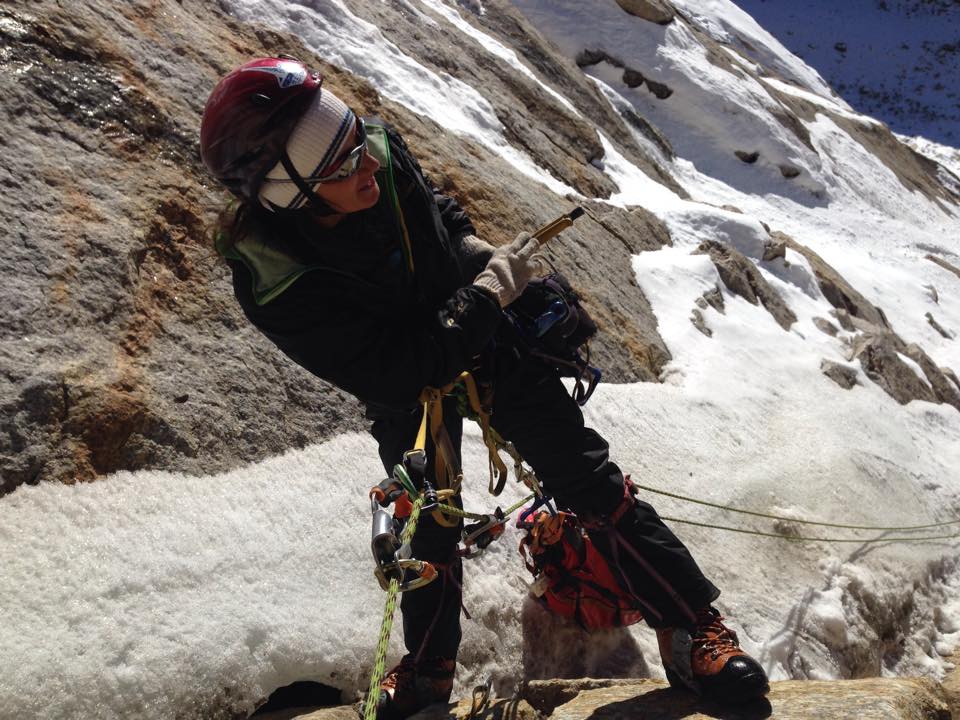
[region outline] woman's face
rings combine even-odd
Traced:
[[[380,189],[374,175],[381,165],[374,157],[364,150],[362,161],[356,173],[342,180],[316,184],[313,188],[314,193],[329,204],[333,209],[345,214],[361,211],[374,206],[379,199]],[[353,133],[353,141],[338,162],[342,161],[357,144],[358,131],[356,124]]]

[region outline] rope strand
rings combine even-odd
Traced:
[[[960,523],[960,518],[942,522],[923,525],[903,526],[867,526],[840,524],[806,520],[747,510],[715,503],[661,490],[633,482],[635,487],[649,492],[701,505],[736,513],[801,524],[844,529],[880,531],[908,531],[943,527]]]
[[[896,537],[867,539],[859,538],[827,538],[783,535],[779,534],[711,524],[660,515],[662,520],[712,529],[724,530],[744,534],[756,535],[790,541],[806,541],[866,544],[884,542],[918,542],[936,540],[960,539],[960,532],[951,535],[912,537]]]

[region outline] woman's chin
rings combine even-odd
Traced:
[[[377,203],[380,195],[380,189],[376,179],[372,177],[370,181],[357,189],[357,199],[364,209],[372,207]]]

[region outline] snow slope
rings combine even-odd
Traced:
[[[765,0],[739,0],[737,4],[826,79],[833,89],[859,110],[877,116],[898,132],[907,135],[924,136],[942,144],[953,145],[960,143],[960,96],[955,79],[960,71],[960,4],[946,0],[859,0],[788,3]]]
[[[846,364],[841,339],[822,334],[812,319],[831,316],[806,260],[789,250],[784,260],[761,261],[766,222],[816,250],[885,313],[903,339],[920,343],[939,364],[960,369],[959,343],[940,336],[923,320],[926,312],[960,334],[960,280],[922,257],[932,249],[959,264],[957,210],[906,190],[894,174],[832,119],[837,111],[869,124],[743,12],[725,0],[696,3],[697,28],[629,21],[613,0],[517,0],[539,30],[572,56],[593,44],[662,79],[676,91],[665,102],[622,83],[619,71],[604,63],[587,68],[613,105],[631,105],[663,130],[678,156],[661,159],[692,196],[685,201],[632,166],[606,137],[603,167],[621,188],[610,203],[643,205],[667,222],[674,246],[634,257],[633,266],[673,357],[660,384],[601,386],[585,411],[588,422],[610,440],[613,458],[641,484],[759,512],[843,524],[902,527],[960,519],[960,413],[946,405],[896,403],[859,372],[859,385],[843,392],[819,371],[823,358]],[[46,718],[207,716],[217,706],[247,710],[278,686],[310,678],[356,693],[367,686],[382,604],[367,545],[369,510],[364,492],[382,473],[372,439],[348,434],[329,442],[224,475],[198,478],[156,473],[122,473],[91,485],[22,487],[0,502],[0,718]],[[774,679],[903,674],[943,675],[946,655],[960,642],[960,523],[921,531],[851,531],[742,517],[646,493],[724,592],[719,605]],[[509,694],[518,676],[661,674],[652,633],[643,626],[589,637],[545,614],[525,598],[528,579],[515,550],[517,535],[512,529],[496,547],[467,567],[464,633],[457,693],[492,675],[499,693]],[[226,1],[241,20],[254,12],[278,28],[302,27],[304,41],[414,110],[476,138],[558,193],[568,191],[507,141],[479,91],[425,70],[340,2]],[[721,283],[708,256],[690,254],[703,239],[723,240],[751,258],[799,318],[787,332],[764,310],[723,289],[725,312],[702,310],[712,338],[696,330],[689,319],[697,297]],[[709,61],[697,33],[728,34],[734,27],[795,90],[814,94],[825,110],[806,124],[813,150],[770,118],[780,106],[768,83],[739,77]],[[498,39],[483,39],[456,2],[410,0],[411,9],[439,8],[449,31],[486,44],[498,62],[524,62]],[[474,428],[465,439],[469,508],[486,511],[484,449]],[[683,524],[680,520],[834,539],[791,541]],[[734,149],[761,149],[765,162],[747,166],[731,156]],[[785,162],[804,170],[790,181],[777,168]],[[401,653],[399,631],[394,631],[390,659]],[[511,482],[501,505],[521,497]]]

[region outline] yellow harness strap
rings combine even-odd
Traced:
[[[483,408],[475,380],[469,372],[463,372],[455,381],[440,389],[427,387],[421,392],[420,400],[423,404],[423,416],[413,452],[424,451],[428,426],[436,449],[434,460],[434,476],[438,491],[442,497],[451,497],[459,494],[462,484],[462,471],[457,462],[454,448],[443,422],[443,398],[452,391],[458,383],[463,383],[471,410],[476,414],[488,452],[490,473],[489,492],[495,496],[500,494],[505,486],[508,471],[497,451],[497,435],[490,425],[489,413]],[[448,517],[440,508],[436,508],[431,514],[440,526],[453,527],[459,523],[458,517]]]
[[[489,413],[484,411],[474,379],[470,374],[465,372],[457,379],[464,383],[471,409],[477,414],[479,424],[481,428],[483,440],[488,450],[490,479],[488,489],[492,495],[497,496],[502,492],[507,478],[508,470],[499,455],[497,440],[499,436],[490,425]]]

